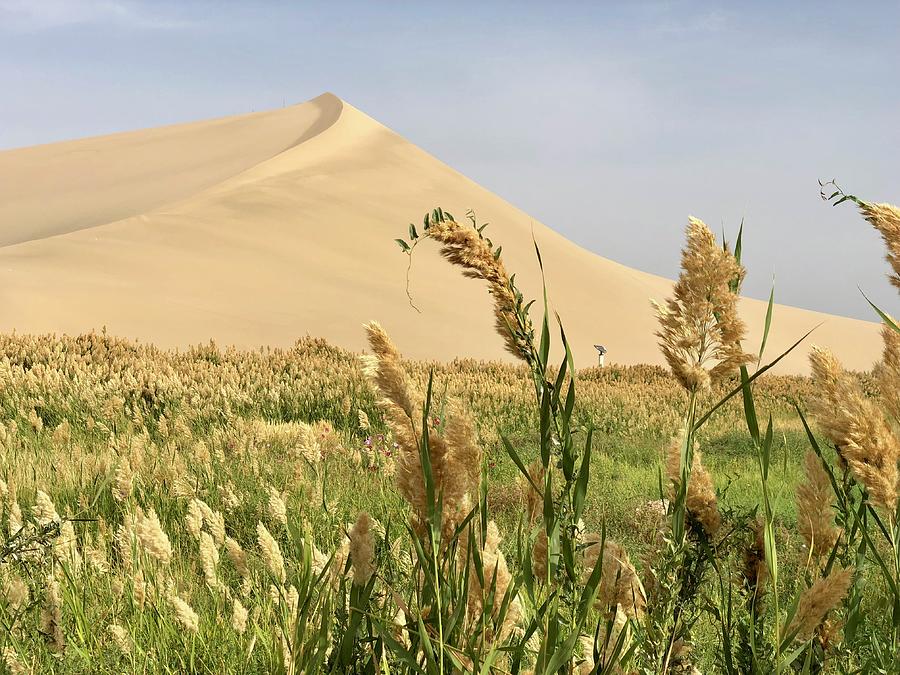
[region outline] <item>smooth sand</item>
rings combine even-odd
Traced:
[[[663,299],[670,293],[671,281],[617,264],[578,247],[330,93],[306,103],[274,111],[0,152],[0,331],[75,333],[106,327],[110,333],[175,348],[215,339],[222,346],[290,345],[302,335],[319,336],[349,349],[364,349],[363,321],[379,319],[407,356],[417,358],[507,358],[492,326],[490,300],[482,283],[466,279],[439,258],[430,242],[418,248],[410,273],[411,292],[420,312],[411,307],[406,295],[407,260],[393,240],[436,205],[461,218],[469,207],[483,220],[527,296],[538,297],[540,278],[532,244],[532,232],[543,253],[551,304],[563,319],[578,366],[596,363],[595,342],[608,347],[607,363],[660,362],[649,298]],[[774,356],[819,323],[809,343],[832,347],[848,367],[867,370],[879,357],[878,324],[777,305],[766,354]],[[743,312],[752,329],[747,347],[757,346],[767,307],[762,301],[743,300]],[[806,372],[806,349],[799,349],[785,360],[779,372]]]

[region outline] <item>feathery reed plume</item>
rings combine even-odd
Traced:
[[[225,542],[225,546],[227,554],[238,575],[244,578],[249,577],[249,569],[247,563],[247,555],[238,542],[230,537],[226,537]]]
[[[81,569],[82,563],[82,557],[79,551],[77,543],[77,537],[71,520],[66,520],[61,525],[59,534],[53,544],[53,550],[54,554],[57,559],[66,563],[72,571],[77,571]]]
[[[167,564],[171,561],[172,550],[170,542],[162,527],[155,510],[151,508],[146,515],[139,513],[135,527],[135,532],[145,552],[163,564]]]
[[[130,462],[124,457],[115,471],[112,489],[113,495],[116,501],[122,503],[126,502],[132,495],[134,483],[134,474]]]
[[[865,486],[873,503],[886,509],[891,517],[897,504],[898,477],[898,443],[881,410],[866,397],[858,383],[844,370],[832,353],[819,347],[813,347],[810,354],[814,387],[810,407],[824,433],[835,446],[841,458],[849,467],[855,478]]]
[[[383,398],[382,407],[404,427],[417,418],[417,407],[413,401],[407,376],[402,366],[402,358],[398,350],[382,327],[376,322],[372,321],[364,326],[370,346],[375,356],[375,361],[368,361],[367,374],[377,387]]]
[[[15,650],[9,646],[3,648],[3,660],[4,664],[11,675],[29,675],[32,673],[32,669],[23,664]]]
[[[429,509],[419,445],[416,405],[405,373],[402,368],[400,354],[380,325],[372,322],[365,326],[370,345],[375,355],[367,361],[367,373],[382,395],[379,404],[384,411],[386,420],[399,447],[395,479],[399,491],[413,508],[413,525],[420,531],[426,520]],[[432,480],[434,484],[435,500],[440,499],[442,504],[442,532],[450,533],[464,518],[471,508],[472,495],[477,494],[481,476],[482,451],[476,440],[474,430],[468,418],[456,402],[452,401],[448,405],[443,435],[431,426],[427,429]]]
[[[699,524],[708,537],[715,537],[721,526],[721,518],[718,508],[716,495],[711,476],[703,465],[701,452],[694,448],[691,470],[686,497],[686,507],[689,518]],[[682,436],[676,435],[669,447],[666,456],[666,470],[670,485],[670,498],[674,498],[679,489],[682,478],[680,464],[680,451],[682,443]]]
[[[467,615],[473,626],[482,625],[482,617],[486,596],[493,588],[493,600],[491,604],[491,619],[498,620],[503,600],[509,591],[512,580],[504,554],[499,547],[501,540],[498,528],[493,520],[487,523],[484,547],[482,553],[482,565],[485,586],[483,588],[475,569],[470,570],[469,581]],[[510,602],[502,622],[495,630],[488,626],[483,626],[484,639],[489,642],[500,642],[505,639],[520,620],[522,612],[521,604],[518,597],[513,597]]]
[[[127,630],[122,626],[118,624],[109,624],[107,629],[113,643],[122,654],[127,655],[131,654],[131,639]]]
[[[887,250],[886,258],[894,271],[888,276],[890,283],[900,290],[900,208],[886,203],[870,203],[860,201],[859,205],[863,216],[882,236]]]
[[[603,543],[599,534],[591,533],[585,537],[589,543],[584,553],[584,578],[587,579],[598,564],[602,565],[601,577],[599,590],[595,604],[595,608],[606,616],[613,617],[619,607],[630,619],[642,615],[646,604],[646,596],[642,585],[625,549],[615,541],[607,539]]]
[[[233,485],[229,482],[221,486],[221,491],[222,501],[227,511],[228,510],[233,510],[239,507],[242,502],[241,498],[238,496]]]
[[[262,522],[258,522],[257,528],[258,544],[261,551],[262,557],[271,574],[276,577],[279,581],[284,581],[286,577],[286,572],[284,564],[284,560],[278,543],[267,529]]]
[[[14,498],[9,508],[8,521],[9,532],[11,536],[16,535],[23,527],[23,518],[21,508],[17,501]]]
[[[33,512],[34,517],[38,524],[42,526],[46,526],[53,522],[59,523],[61,519],[52,500],[47,493],[39,489],[37,492]]]
[[[148,585],[144,578],[143,570],[139,570],[132,576],[132,597],[138,608],[143,609],[144,606],[147,599]]]
[[[834,515],[832,507],[832,488],[829,478],[816,454],[808,450],[803,461],[807,480],[797,487],[797,503],[798,527],[809,549],[811,557],[816,560],[829,554],[838,538],[840,532],[834,525]]]
[[[852,569],[837,569],[826,577],[817,580],[806,590],[801,594],[795,614],[785,630],[785,637],[796,632],[796,640],[803,642],[811,639],[830,611],[836,607],[845,597],[852,582]]]
[[[237,598],[233,599],[232,623],[232,627],[237,633],[242,635],[246,631],[249,612]]]
[[[689,391],[695,392],[709,388],[712,383],[732,373],[752,360],[751,356],[743,352],[740,344],[746,329],[737,312],[738,295],[732,288],[732,284],[739,286],[746,272],[731,253],[717,246],[714,235],[701,220],[691,217],[687,229],[687,243],[682,252],[682,271],[673,289],[673,297],[667,300],[665,306],[654,302],[661,329],[655,334],[660,338],[660,348],[676,379]]]
[[[17,611],[23,607],[28,603],[30,595],[28,586],[24,582],[19,575],[11,571],[6,574],[3,584],[3,594],[10,608]]]
[[[218,587],[218,582],[217,567],[219,560],[219,552],[212,535],[206,532],[202,532],[199,544],[201,567],[203,571],[205,580],[210,589],[214,589]]]
[[[194,539],[199,541],[204,522],[203,510],[199,499],[195,498],[189,502],[185,518],[185,525],[188,531]]]
[[[267,488],[268,500],[268,509],[270,517],[275,521],[285,526],[287,525],[287,512],[286,505],[280,493],[274,487],[270,486]]]
[[[40,618],[40,629],[49,644],[52,651],[56,653],[62,653],[65,649],[65,640],[62,630],[62,602],[59,582],[51,578],[47,586],[45,599]]]
[[[884,406],[896,422],[900,422],[900,334],[888,325],[883,325],[881,330],[883,342],[883,352],[882,361],[876,369],[876,376],[880,394]]]
[[[452,264],[462,268],[464,276],[486,281],[494,301],[495,325],[498,334],[503,338],[507,351],[531,365],[536,361],[532,346],[533,326],[520,294],[506,271],[498,250],[494,250],[491,244],[476,227],[465,227],[447,218],[433,221],[427,230],[427,235],[441,244],[440,254]]]
[[[743,556],[744,560],[742,573],[743,579],[743,586],[748,596],[748,604],[755,604],[758,608],[764,596],[769,575],[769,571],[765,555],[764,532],[765,522],[761,519],[757,519],[752,528],[752,538],[749,545],[745,547]]]
[[[358,517],[350,532],[349,554],[353,573],[353,583],[359,586],[366,586],[376,570],[374,566],[375,544],[372,529],[372,522],[368,512],[361,512]]]
[[[174,592],[172,592],[169,598],[169,602],[173,610],[175,618],[180,625],[187,630],[194,633],[198,632],[199,628],[199,617],[189,604]]]
[[[224,516],[221,512],[210,510],[205,514],[204,519],[211,535],[216,544],[220,545],[224,544],[226,536]]]

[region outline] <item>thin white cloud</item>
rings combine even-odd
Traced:
[[[32,31],[87,24],[102,24],[144,29],[177,29],[189,26],[191,22],[162,11],[159,4],[146,5],[127,0],[0,0],[0,31],[3,28],[22,31]]]
[[[654,20],[649,21],[650,31],[662,35],[685,36],[703,34],[719,33],[729,28],[731,24],[731,17],[728,12],[719,8],[692,13],[677,11],[664,11],[657,14]]]

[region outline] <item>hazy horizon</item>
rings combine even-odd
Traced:
[[[580,245],[619,263],[674,278],[688,214],[698,216],[733,239],[742,218],[745,224],[744,259],[750,270],[744,291],[764,299],[775,273],[778,302],[872,320],[877,320],[856,287],[889,312],[897,298],[884,276],[888,269],[879,237],[848,205],[834,210],[819,200],[817,179],[837,178],[844,188],[874,201],[900,201],[900,92],[889,83],[900,58],[895,32],[900,25],[900,5],[756,4],[751,8],[665,2],[595,6],[589,3],[456,5],[456,10],[426,3],[308,5],[302,8],[283,3],[234,4],[125,2],[117,0],[32,2],[0,0],[0,148],[4,149],[266,109],[306,100],[329,90]]]

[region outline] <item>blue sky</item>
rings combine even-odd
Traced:
[[[733,233],[744,218],[748,294],[766,298],[774,274],[779,302],[873,319],[857,286],[890,311],[898,300],[883,277],[887,269],[879,237],[847,207],[834,210],[819,201],[816,179],[837,177],[844,187],[873,200],[900,202],[900,3],[489,2],[305,2],[141,2],[134,0],[0,0],[0,149],[270,108],[333,92],[588,249],[628,265],[673,277],[688,214]]]

